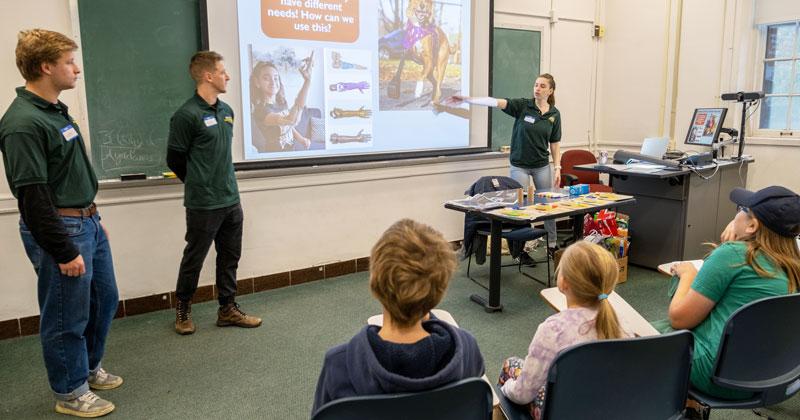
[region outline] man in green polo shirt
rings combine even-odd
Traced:
[[[97,179],[91,167],[78,125],[69,114],[67,106],[57,99],[62,91],[74,88],[80,70],[75,62],[76,43],[61,33],[38,29],[20,32],[16,50],[16,62],[26,86],[17,88],[17,96],[0,121],[0,143],[8,184],[18,203],[21,216],[20,231],[25,250],[37,274],[40,312],[40,335],[44,359],[50,385],[56,399],[55,411],[79,417],[100,417],[114,410],[113,404],[98,397],[90,389],[114,389],[123,383],[122,378],[108,373],[101,366],[106,338],[117,308],[118,296],[109,242],[93,201],[98,189]]]
[[[222,56],[212,51],[201,51],[192,56],[189,71],[196,84],[196,93],[179,108],[171,118],[166,163],[185,184],[184,205],[186,209],[187,232],[185,237],[187,243],[180,266],[176,289],[177,300],[175,329],[180,335],[191,334],[196,330],[191,315],[191,300],[196,290],[203,262],[213,242],[217,251],[216,283],[219,305],[217,326],[259,327],[262,319],[244,314],[235,301],[237,287],[236,272],[241,254],[243,216],[233,164],[231,151],[234,117],[232,109],[217,96],[225,92],[229,77],[225,69]]]

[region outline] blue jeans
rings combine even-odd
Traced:
[[[70,238],[78,249],[84,261],[86,273],[78,278],[62,275],[56,261],[39,246],[27,226],[20,219],[20,233],[24,247],[38,277],[38,298],[40,310],[40,336],[44,359],[50,385],[57,399],[66,400],[77,398],[89,390],[87,379],[90,372],[99,368],[104,353],[105,341],[117,308],[118,296],[109,242],[100,224],[100,217],[96,214],[90,217],[62,217],[62,221]]]
[[[553,189],[553,183],[551,167],[549,164],[540,168],[531,169],[518,167],[510,165],[510,177],[520,183],[526,190],[529,185],[530,179],[532,177],[534,185],[537,190],[544,189]],[[549,220],[544,222],[545,229],[548,235],[548,247],[557,247],[556,226],[555,220]]]

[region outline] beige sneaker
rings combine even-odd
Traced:
[[[178,299],[176,307],[176,313],[175,330],[178,334],[185,335],[191,334],[195,332],[195,326],[192,320],[191,311],[191,301],[184,302]]]
[[[56,401],[55,410],[58,413],[70,415],[78,417],[89,418],[99,417],[112,412],[115,408],[114,404],[106,400],[100,398],[91,391],[88,391],[76,399],[65,401]]]
[[[222,307],[218,311],[218,319],[216,325],[221,327],[230,326],[236,326],[246,328],[254,328],[260,326],[262,322],[261,318],[250,316],[241,311],[237,303],[233,302]]]
[[[99,368],[96,372],[90,374],[87,381],[91,389],[100,390],[108,390],[116,388],[123,384],[123,379],[120,377],[106,372],[103,368]]]

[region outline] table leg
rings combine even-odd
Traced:
[[[475,294],[470,296],[471,300],[484,306],[485,312],[491,312],[502,311],[502,305],[500,304],[501,268],[501,250],[502,228],[502,222],[498,220],[491,220],[490,263],[489,296],[488,302],[483,296]]]
[[[583,238],[583,223],[584,217],[586,213],[578,215],[572,215],[573,239],[575,243]]]

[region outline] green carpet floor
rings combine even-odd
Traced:
[[[173,332],[174,312],[162,311],[115,320],[109,337],[104,365],[110,372],[123,376],[125,381],[121,389],[97,392],[117,405],[117,410],[107,417],[130,419],[212,418],[275,419],[308,419],[317,379],[325,349],[348,339],[363,326],[368,317],[381,311],[369,294],[366,273],[358,273],[242,297],[238,300],[245,311],[265,318],[262,327],[250,330],[215,327],[216,303],[209,302],[193,306],[198,331],[192,336],[178,336]],[[471,293],[487,293],[465,277],[466,264],[462,264],[440,308],[450,311],[461,326],[475,335],[484,356],[489,378],[496,378],[503,358],[513,355],[524,356],[537,325],[554,312],[537,295],[542,286],[516,273],[516,268],[503,268],[502,313],[488,314],[467,298]],[[65,418],[53,412],[54,401],[50,395],[37,336],[0,341],[0,419]],[[616,290],[649,320],[665,318],[668,301],[666,294],[667,279],[651,270],[630,267],[628,281]],[[800,419],[800,397],[796,396],[787,402],[764,411],[779,419]],[[719,410],[712,412],[712,419],[757,419],[750,411]],[[488,278],[488,266],[478,266],[472,274],[477,277]]]

